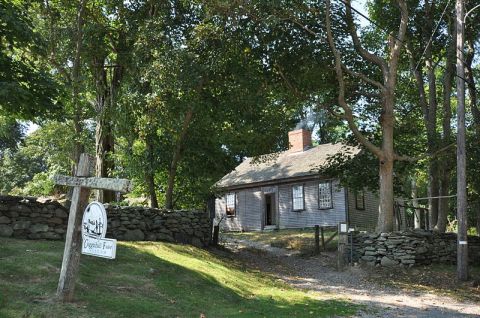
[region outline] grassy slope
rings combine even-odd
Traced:
[[[246,270],[232,260],[190,246],[148,242],[136,243],[119,243],[116,260],[108,260],[86,256],[82,256],[79,281],[76,286],[76,303],[64,305],[53,302],[63,250],[63,242],[17,240],[0,238],[0,317],[198,317],[203,313],[208,317],[320,317],[336,315],[341,316],[354,313],[357,308],[346,302],[321,300],[321,295],[295,290],[267,276]]]

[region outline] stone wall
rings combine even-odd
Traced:
[[[209,244],[211,233],[210,221],[207,213],[200,211],[172,211],[139,207],[122,207],[106,205],[108,222],[107,229],[107,237],[120,240],[133,241],[141,240],[177,242],[190,244],[201,247]],[[28,239],[39,239],[64,240],[68,221],[68,208],[55,201],[40,202],[35,198],[28,198],[9,196],[0,196],[0,236]]]
[[[377,234],[373,233],[352,233],[353,248],[352,255],[350,249],[350,243],[346,249],[346,258],[349,259],[351,254],[354,262],[361,262],[377,266],[403,266],[426,265],[434,263],[454,264],[456,261],[456,249],[457,247],[456,234],[452,233],[440,234],[422,230],[409,231]],[[468,236],[469,258],[471,262],[480,262],[480,237]]]

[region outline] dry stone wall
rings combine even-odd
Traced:
[[[107,237],[128,241],[157,241],[178,242],[203,247],[208,245],[211,237],[211,224],[207,213],[202,211],[189,211],[183,210],[173,211],[140,207],[123,207],[106,205],[108,221],[107,230]],[[29,198],[9,196],[0,196],[0,236],[28,239],[64,240],[68,221],[68,208],[56,201],[39,202],[36,198]]]
[[[348,259],[351,254],[353,262],[361,262],[377,266],[401,266],[428,265],[433,263],[454,264],[456,260],[457,239],[456,234],[452,233],[441,234],[422,230],[409,231],[377,234],[373,233],[352,233],[352,240],[353,244],[348,244],[346,251]],[[468,236],[469,258],[471,262],[480,262],[480,237],[472,236]],[[352,252],[349,246],[353,246]]]

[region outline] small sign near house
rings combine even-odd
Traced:
[[[107,229],[107,219],[105,207],[99,202],[92,202],[85,209],[82,221],[82,254],[106,258],[110,259],[114,259],[116,255],[116,239],[106,239],[105,237]]]

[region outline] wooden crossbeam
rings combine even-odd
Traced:
[[[60,175],[55,175],[53,179],[55,184],[67,186],[79,187],[95,189],[109,190],[124,193],[130,192],[132,189],[132,181],[125,179],[99,178],[95,177],[75,177]]]
[[[325,246],[337,236],[338,232],[339,231],[337,231],[333,233],[331,237],[326,240],[323,245],[324,249],[325,247]]]

